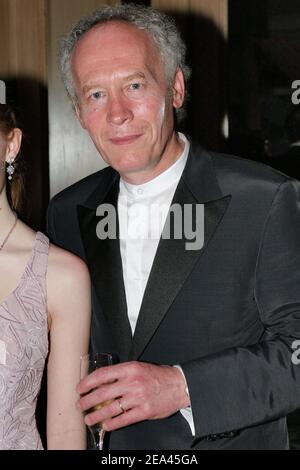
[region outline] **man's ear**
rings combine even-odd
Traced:
[[[8,136],[7,142],[6,153],[6,161],[8,162],[10,158],[14,159],[16,158],[19,152],[22,140],[22,131],[18,128],[14,128],[10,133]]]
[[[75,103],[74,106],[75,112],[78,119],[82,128],[85,129],[86,129],[86,127],[83,120],[79,105],[77,104],[79,103]]]
[[[182,69],[178,68],[175,75],[172,88],[173,104],[174,108],[179,108],[183,105],[185,94],[185,83],[183,74]]]

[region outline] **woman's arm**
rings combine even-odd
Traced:
[[[50,350],[48,362],[48,374],[47,387],[48,391],[47,406],[47,449],[86,449],[85,427],[82,413],[76,409],[75,404],[79,397],[75,389],[80,379],[80,356],[88,352],[90,328],[91,294],[90,279],[86,265],[77,257],[63,250],[51,245],[49,256],[47,280],[49,321],[50,333]]]

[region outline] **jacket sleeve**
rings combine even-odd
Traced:
[[[187,381],[190,394],[196,432],[196,439],[206,436],[238,430],[283,417],[300,406],[300,366],[292,360],[294,350],[292,348],[294,340],[300,338],[300,182],[289,180],[281,184],[275,196],[263,229],[257,258],[254,296],[264,329],[264,333],[259,343],[246,347],[231,348],[206,357],[188,362],[181,365]]]

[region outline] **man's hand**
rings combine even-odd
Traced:
[[[139,362],[129,362],[98,369],[83,379],[77,387],[78,392],[84,395],[78,402],[78,407],[83,411],[87,411],[100,404],[106,403],[103,407],[95,410],[86,415],[85,419],[86,425],[93,425],[101,421],[105,430],[112,431],[141,421],[166,418],[179,410],[189,406],[190,402],[185,390],[186,385],[184,377],[178,368],[167,366],[160,366]]]

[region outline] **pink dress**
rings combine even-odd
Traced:
[[[39,393],[45,362],[48,352],[48,333],[47,314],[46,277],[49,247],[49,239],[39,231],[36,236],[35,244],[30,258],[18,285],[14,291],[0,304],[0,449],[24,450],[29,449],[43,449],[41,441],[36,425],[35,413],[37,398]]]

